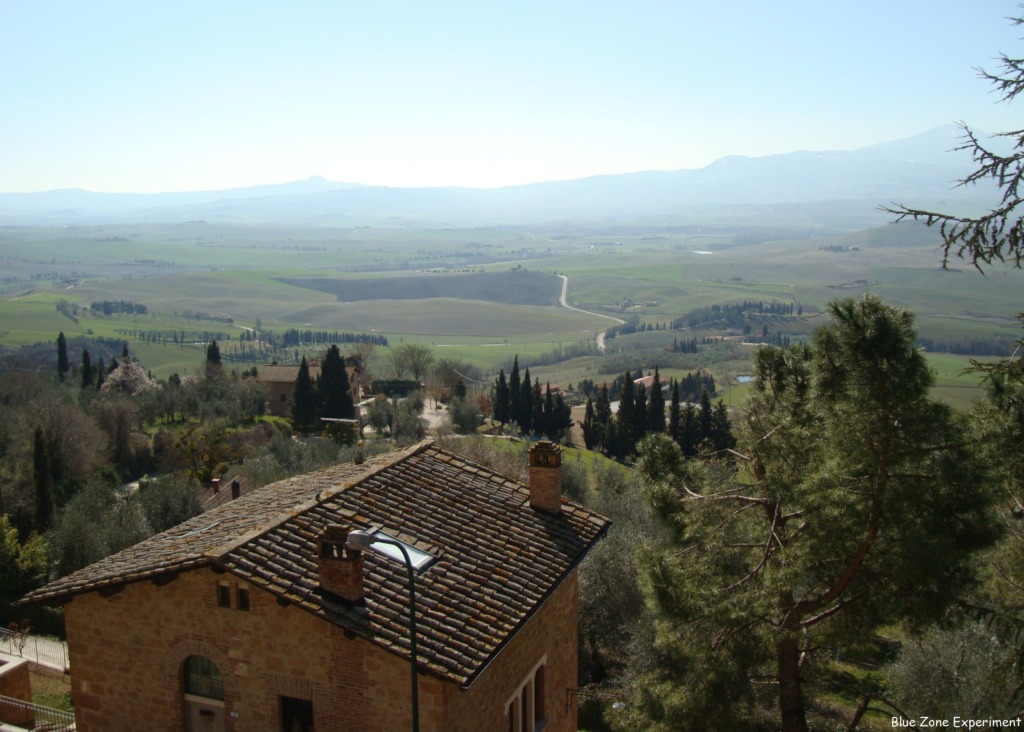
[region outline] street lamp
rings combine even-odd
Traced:
[[[346,544],[348,549],[361,551],[369,548],[374,544],[386,544],[398,547],[404,559],[408,574],[409,596],[409,618],[411,662],[412,732],[419,732],[419,719],[417,663],[417,637],[415,613],[415,585],[413,564],[408,552],[402,543],[392,539],[376,536],[361,530],[353,530],[347,535]]]

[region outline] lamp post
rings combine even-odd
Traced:
[[[419,732],[419,715],[418,692],[417,637],[415,613],[415,592],[414,569],[411,559],[406,549],[400,542],[390,539],[375,536],[361,530],[353,530],[347,536],[346,545],[349,549],[362,551],[377,543],[393,545],[398,548],[404,559],[408,575],[409,597],[409,617],[411,665],[412,732]]]

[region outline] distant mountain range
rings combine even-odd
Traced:
[[[701,169],[641,172],[491,189],[453,188],[396,188],[332,182],[316,177],[300,182],[216,191],[149,194],[99,193],[76,189],[31,193],[0,193],[0,225],[84,225],[110,223],[195,221],[333,226],[385,225],[410,227],[565,224],[594,226],[612,224],[677,225],[744,221],[749,224],[801,224],[833,229],[852,229],[875,225],[891,219],[877,207],[897,201],[918,207],[935,206],[975,209],[992,196],[985,191],[952,187],[973,169],[969,154],[950,151],[959,141],[959,129],[951,124],[902,140],[887,142],[852,151],[805,151],[755,158],[733,156],[722,158]]]

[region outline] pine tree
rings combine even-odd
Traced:
[[[57,370],[60,381],[65,381],[70,367],[67,350],[67,343],[64,333],[60,331],[57,341]]]
[[[650,436],[665,445],[646,444],[639,470],[646,483],[652,514],[664,521],[664,544],[641,556],[641,566],[661,652],[673,659],[636,684],[637,694],[620,721],[635,728],[707,729],[745,729],[755,707],[765,702],[765,681],[775,682],[776,729],[792,732],[808,731],[806,690],[834,648],[864,642],[880,627],[897,623],[913,630],[948,617],[948,611],[973,585],[981,564],[975,556],[993,544],[1001,527],[991,514],[1001,485],[991,472],[991,462],[965,424],[949,407],[928,398],[932,381],[925,358],[916,348],[912,317],[870,295],[829,305],[830,323],[815,334],[807,348],[761,348],[755,356],[755,384],[744,412],[736,454],[725,460],[644,462],[672,452],[668,437]]]

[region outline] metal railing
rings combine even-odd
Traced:
[[[69,670],[68,652],[66,643],[45,638],[23,634],[0,628],[0,652],[29,659],[33,663],[66,672]]]
[[[0,724],[16,726],[28,730],[55,732],[72,732],[75,728],[75,722],[74,715],[68,712],[34,704],[5,696],[0,696]]]

